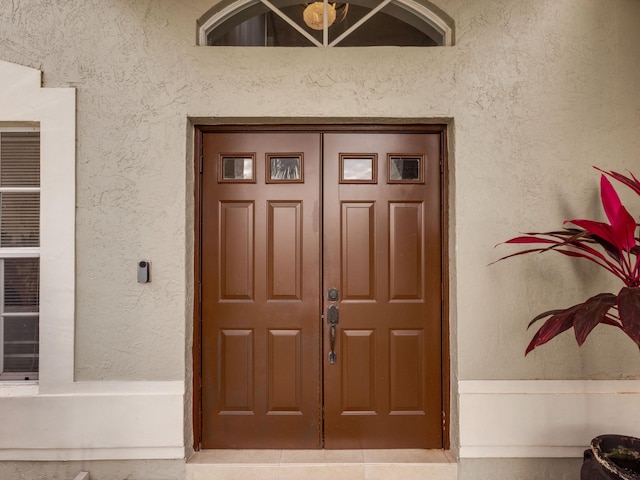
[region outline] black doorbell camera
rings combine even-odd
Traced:
[[[138,261],[138,270],[137,268],[138,276],[138,283],[148,283],[150,280],[150,262],[145,260]]]

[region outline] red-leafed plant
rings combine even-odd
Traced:
[[[601,177],[601,202],[609,223],[577,219],[563,222],[571,225],[561,230],[542,233],[529,233],[507,240],[506,244],[529,244],[534,247],[500,258],[499,260],[530,253],[552,251],[571,257],[587,259],[619,278],[625,284],[618,293],[601,293],[569,308],[551,310],[540,314],[530,322],[529,327],[541,320],[547,318],[536,333],[527,348],[525,355],[573,326],[578,345],[582,345],[595,326],[601,323],[619,328],[640,347],[640,241],[637,222],[621,202],[614,188],[607,178],[608,176],[629,187],[640,196],[640,182],[633,174],[629,177],[616,172],[599,170],[603,173]]]

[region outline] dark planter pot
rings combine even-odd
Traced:
[[[590,449],[584,452],[584,461],[581,470],[580,480],[640,480],[640,439],[621,435],[601,435],[592,440]]]

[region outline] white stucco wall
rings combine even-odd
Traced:
[[[523,259],[486,268],[501,253],[492,246],[519,231],[557,227],[564,218],[600,215],[596,200],[598,177],[591,164],[621,170],[637,166],[640,70],[639,31],[634,26],[640,7],[634,0],[578,0],[521,2],[461,0],[436,3],[456,21],[456,45],[450,48],[288,49],[205,48],[195,46],[195,20],[210,7],[210,0],[167,2],[85,2],[44,0],[14,3],[1,11],[2,33],[1,59],[44,70],[44,85],[77,87],[77,275],[76,373],[77,379],[183,379],[185,368],[184,344],[189,324],[191,237],[188,118],[284,122],[407,119],[422,121],[452,119],[450,169],[454,270],[453,300],[459,379],[634,377],[640,373],[637,349],[616,332],[599,329],[580,351],[571,339],[562,339],[525,359],[522,354],[530,335],[524,330],[529,317],[541,310],[570,303],[600,288],[587,278],[593,272],[570,261]],[[134,264],[143,257],[152,261],[153,283],[137,285]]]
[[[603,217],[597,202],[598,175],[590,166],[639,173],[640,87],[640,3],[635,0],[433,0],[455,20],[455,46],[444,48],[245,49],[196,47],[196,20],[211,7],[212,0],[148,1],[18,0],[0,8],[0,59],[42,70],[44,87],[75,87],[77,107],[75,380],[80,381],[183,381],[189,384],[192,298],[193,212],[191,118],[211,123],[404,122],[448,122],[450,126],[450,187],[452,383],[494,380],[639,379],[640,356],[636,347],[617,331],[599,326],[581,350],[568,334],[524,358],[523,352],[532,334],[524,329],[530,318],[541,311],[575,303],[600,290],[601,277],[589,267],[561,258],[524,258],[487,267],[506,250],[494,250],[493,245],[520,232],[556,228],[566,218]],[[136,282],[136,262],[142,258],[152,261],[152,283],[141,285]]]

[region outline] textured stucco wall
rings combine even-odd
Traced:
[[[597,175],[591,164],[622,170],[637,167],[640,142],[640,29],[640,3],[634,0],[461,0],[435,1],[456,21],[456,45],[450,48],[300,49],[258,49],[195,47],[195,20],[211,6],[211,0],[150,1],[134,0],[14,0],[0,8],[0,59],[44,70],[44,85],[77,87],[77,259],[76,376],[78,380],[171,380],[184,379],[190,357],[185,351],[191,329],[192,275],[192,189],[190,117],[215,119],[267,118],[274,122],[337,121],[355,119],[452,119],[450,160],[452,257],[452,316],[454,377],[463,379],[608,378],[637,377],[640,373],[638,350],[618,332],[600,327],[580,351],[568,334],[525,359],[522,354],[531,335],[524,328],[533,313],[572,303],[598,291],[603,278],[586,266],[563,259],[528,258],[486,267],[502,253],[492,246],[522,230],[555,228],[566,218],[602,215],[597,206]],[[136,284],[136,261],[143,258],[152,261],[152,283]]]
[[[450,48],[300,49],[258,49],[195,47],[196,21],[215,0],[13,0],[0,6],[0,59],[43,70],[45,87],[72,86],[77,89],[76,346],[76,380],[184,380],[190,385],[190,341],[192,324],[193,186],[191,117],[218,124],[233,121],[286,123],[362,121],[446,121],[450,123],[450,190],[452,375],[454,380],[525,379],[640,378],[640,355],[630,341],[612,329],[599,327],[581,350],[568,333],[524,359],[523,352],[531,334],[524,329],[530,317],[541,311],[578,302],[599,291],[607,279],[586,265],[559,258],[522,258],[490,267],[486,266],[506,251],[492,246],[518,232],[559,227],[563,218],[604,217],[598,206],[597,175],[590,165],[639,173],[640,129],[640,2],[633,0],[433,0],[456,21],[456,45]],[[517,478],[518,471],[528,478],[574,478],[577,461],[463,460],[461,478]],[[169,470],[155,462],[127,469],[162,479],[182,476],[181,462],[168,462]],[[152,261],[152,283],[138,285],[134,266],[140,258]],[[109,478],[114,466],[104,464],[104,478]],[[190,424],[187,420],[186,444],[190,445]],[[14,464],[5,464],[2,471],[13,472]],[[531,476],[537,465],[544,467],[542,473]],[[184,416],[190,417],[189,393]]]

